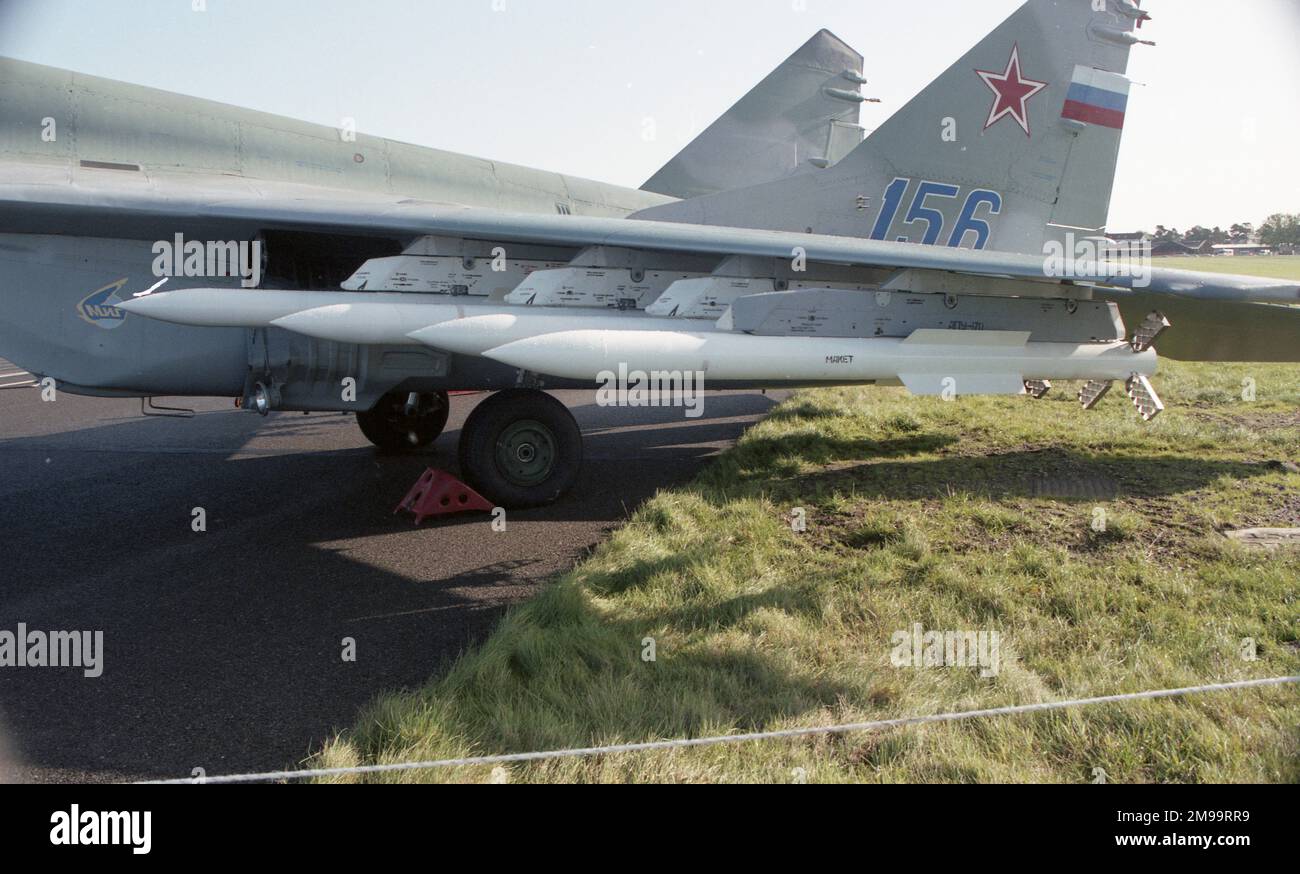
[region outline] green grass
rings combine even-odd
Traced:
[[[1300,256],[1272,256],[1266,257],[1248,256],[1246,257],[1188,257],[1160,258],[1154,259],[1154,266],[1214,273],[1234,274],[1300,281]]]
[[[488,640],[423,689],[385,696],[311,760],[314,767],[397,762],[822,725],[1300,673],[1300,552],[1248,553],[1220,535],[1227,527],[1300,526],[1300,477],[1271,462],[1300,460],[1300,367],[1169,365],[1157,384],[1172,409],[1152,425],[1141,423],[1120,394],[1084,414],[1065,385],[1047,399],[916,400],[894,389],[831,389],[799,393],[685,488],[661,492],[586,560],[508,616]],[[1111,782],[1300,781],[1300,692],[1290,687],[796,741],[775,741],[526,765],[386,775],[389,781],[760,782],[877,782],[1092,781],[1101,768]],[[971,668],[898,668],[891,665],[892,635],[916,624],[940,631],[995,631],[1001,635],[1002,672],[992,679]],[[1242,403],[1239,388],[1247,375],[1258,381],[1258,403]],[[799,534],[788,521],[795,507],[806,511],[807,530]],[[1241,656],[1247,637],[1258,644],[1258,661]],[[654,640],[657,659],[642,660],[646,640]],[[1094,531],[1098,509],[1109,524]]]

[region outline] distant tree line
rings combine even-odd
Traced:
[[[1294,251],[1300,250],[1300,214],[1275,214],[1269,218],[1259,231],[1260,240],[1262,244]]]
[[[1185,231],[1160,225],[1150,235],[1153,240],[1175,242],[1186,245],[1199,244],[1208,241],[1212,244],[1247,244],[1258,238],[1259,243],[1281,250],[1300,251],[1300,214],[1288,214],[1281,213],[1270,216],[1258,229],[1251,223],[1234,224],[1226,230],[1218,226],[1211,228],[1198,225]]]

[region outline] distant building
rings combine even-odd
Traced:
[[[1215,255],[1231,256],[1266,256],[1274,254],[1273,247],[1257,243],[1231,243],[1212,246]]]
[[[1099,238],[1099,246],[1101,254],[1113,256],[1122,253],[1132,253],[1135,249],[1149,254],[1152,243],[1152,237],[1145,232],[1137,232],[1133,233],[1109,233],[1103,238]]]
[[[1142,242],[1150,242],[1152,238],[1151,235],[1145,232],[1135,232],[1131,233],[1108,233],[1107,236],[1110,240],[1123,243]]]
[[[1123,250],[1132,251],[1133,247],[1138,246],[1152,257],[1182,257],[1214,254],[1210,241],[1187,243],[1174,240],[1156,240],[1151,234],[1144,232],[1133,232],[1131,233],[1109,233],[1106,238],[1110,245],[1109,249],[1113,252]]]
[[[1212,248],[1208,241],[1197,243],[1186,243],[1170,240],[1152,241],[1150,254],[1154,257],[1179,257],[1196,256],[1206,254],[1212,254]]]

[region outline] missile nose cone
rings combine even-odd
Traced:
[[[625,366],[631,369],[706,370],[705,359],[700,350],[708,342],[705,336],[661,331],[620,331],[579,329],[526,337],[485,351],[484,356],[511,366],[551,376],[576,379],[596,379],[598,374]]]
[[[136,305],[137,303],[155,295],[161,287],[168,282],[168,278],[164,277],[149,288],[142,292],[134,294],[129,297],[124,301],[120,301],[116,308],[125,312],[141,314],[147,311],[148,307]]]
[[[520,319],[513,314],[493,314],[454,319],[431,325],[408,335],[414,341],[442,351],[465,355],[481,355],[486,351],[513,339],[512,330]]]
[[[152,293],[138,297],[130,297],[114,305],[118,309],[129,314],[165,321],[172,321],[183,324],[183,312],[178,312],[178,292],[162,292]]]
[[[199,327],[254,327],[264,325],[263,310],[268,302],[272,302],[274,293],[238,289],[191,288],[149,294],[131,298],[116,306],[124,312],[176,324]]]
[[[585,371],[589,369],[586,362],[574,360],[579,357],[561,350],[557,353],[553,339],[545,336],[517,340],[483,351],[482,356],[522,370],[563,378],[587,379],[600,371],[598,367],[589,374]]]
[[[382,327],[372,320],[368,320],[366,313],[357,311],[364,307],[344,304],[333,305],[308,309],[272,320],[271,326],[314,338],[338,343],[367,345],[377,342],[376,338],[385,336]],[[383,321],[382,311],[376,315]]]
[[[166,295],[150,295],[146,297],[130,297],[115,304],[116,308],[128,313],[142,315],[147,315],[151,307],[149,302],[151,298],[162,297]]]
[[[383,302],[379,303],[343,303],[306,309],[272,320],[271,325],[293,332],[333,342],[362,345],[416,345],[419,341],[408,337],[413,326],[439,323],[456,316],[457,307],[449,305],[414,303],[410,305]]]

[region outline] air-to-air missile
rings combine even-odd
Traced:
[[[639,310],[514,306],[482,299],[453,303],[447,295],[193,289],[144,296],[120,305],[125,311],[182,324],[254,328],[277,327],[312,337],[341,343],[427,346],[456,354],[484,357],[540,375],[596,382],[601,374],[621,370],[700,373],[711,382],[786,385],[900,382],[918,395],[1020,394],[1029,380],[1122,380],[1155,374],[1158,359],[1147,343],[1135,350],[1112,304],[972,298],[957,304],[941,295],[872,294],[826,289],[751,296],[738,300],[721,320],[655,316]],[[979,330],[951,328],[954,312],[985,326]],[[1066,307],[1073,315],[1068,327],[1062,327]]]
[[[656,318],[641,311],[612,311],[571,308],[529,308],[466,298],[466,304],[454,304],[450,296],[406,293],[368,293],[222,289],[202,288],[151,294],[115,305],[124,312],[182,325],[210,327],[280,328],[322,340],[369,345],[427,345],[450,352],[475,355],[487,349],[540,333],[585,329],[678,330],[688,325],[707,329],[712,322],[689,322],[674,318]],[[445,333],[433,330],[447,324]]]
[[[397,305],[402,308],[419,307],[427,314],[429,322],[455,317],[456,307],[448,305],[450,297],[396,293],[383,293],[212,288],[193,288],[142,295],[114,305],[128,313],[176,324],[200,327],[236,327],[259,328],[272,326],[275,321],[307,310],[344,305]]]
[[[786,336],[767,337],[721,332],[574,330],[532,336],[484,351],[483,356],[532,372],[570,379],[595,379],[599,373],[626,371],[701,372],[710,381],[786,385],[844,384],[897,381],[919,395],[1022,394],[1027,380],[1117,380],[1154,375],[1159,362],[1153,350],[1135,353],[1131,344],[1125,342],[1080,344],[1031,342],[1029,332],[919,330],[907,338],[838,339]]]

